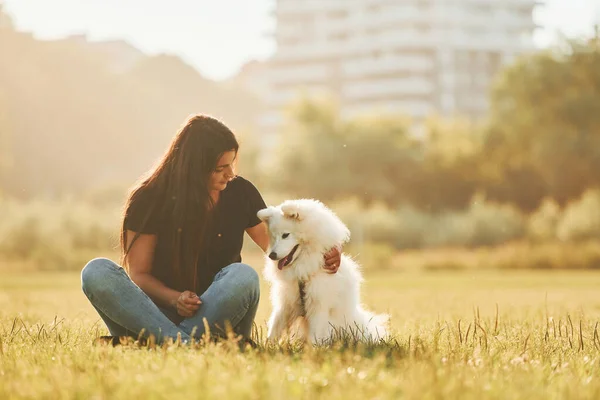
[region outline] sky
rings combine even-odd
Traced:
[[[265,59],[276,49],[271,35],[275,25],[272,12],[276,0],[16,0],[0,0],[20,30],[32,32],[40,39],[55,39],[74,34],[86,33],[90,40],[103,40],[124,39],[136,47],[149,54],[165,53],[176,54],[193,66],[205,77],[217,80],[227,79],[236,73],[245,62],[254,59]],[[536,46],[544,47],[552,43],[557,30],[569,36],[591,35],[594,23],[600,24],[600,0],[546,0],[544,5],[534,11],[534,21],[543,27],[535,34]]]

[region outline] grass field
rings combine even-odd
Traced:
[[[488,398],[509,399],[600,398],[600,339],[595,325],[600,319],[600,273],[580,271],[511,272],[406,272],[395,270],[371,272],[366,267],[363,300],[372,310],[391,313],[395,339],[382,346],[353,346],[346,343],[327,348],[253,350],[242,353],[226,343],[195,348],[171,346],[167,348],[109,347],[91,345],[93,338],[107,331],[81,292],[78,273],[2,273],[0,279],[0,399],[33,398],[65,399],[144,398],[155,399],[200,398],[397,399]],[[258,325],[264,330],[270,307],[265,285],[257,318]]]

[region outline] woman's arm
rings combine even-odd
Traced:
[[[181,292],[169,288],[151,274],[153,260],[157,237],[156,235],[146,234],[140,234],[131,248],[125,261],[129,267],[129,275],[133,282],[137,285],[155,302],[165,307],[174,307],[176,304]],[[127,230],[127,243],[131,243],[137,232]]]
[[[253,241],[266,253],[269,245],[269,236],[266,224],[264,222],[260,222],[260,223],[250,228],[246,229],[246,231]]]

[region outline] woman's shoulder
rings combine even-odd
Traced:
[[[155,202],[156,200],[157,191],[152,187],[147,185],[145,186],[137,187],[136,189],[132,190],[129,197],[130,201],[130,205],[137,207],[146,207]]]
[[[227,196],[231,199],[234,199],[233,202],[245,216],[245,228],[249,228],[254,226],[261,222],[256,215],[259,210],[265,208],[266,205],[258,189],[248,180],[240,176],[238,176],[230,182],[230,187],[232,196]]]
[[[124,218],[124,224],[125,228],[138,232],[145,233],[155,233],[157,230],[157,213],[158,209],[157,204],[158,202],[156,197],[157,193],[153,188],[147,186],[143,187],[139,187],[132,191],[126,206]]]
[[[256,187],[251,181],[240,176],[238,176],[229,183],[228,187],[228,191],[236,201],[255,204],[263,204],[262,195]]]
[[[238,191],[257,190],[257,189],[253,183],[249,180],[243,177],[238,175],[227,185],[233,190],[231,191]]]

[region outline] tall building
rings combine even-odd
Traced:
[[[277,132],[283,121],[282,109],[301,94],[309,96],[326,93],[337,98],[342,118],[347,118],[374,112],[410,115],[417,123],[432,114],[449,115],[459,114],[476,118],[484,114],[488,107],[488,92],[492,78],[501,67],[518,55],[533,50],[532,34],[535,27],[532,16],[536,0],[276,0],[275,17],[276,52],[269,63],[268,79],[269,83],[268,110],[260,121],[266,131]]]

